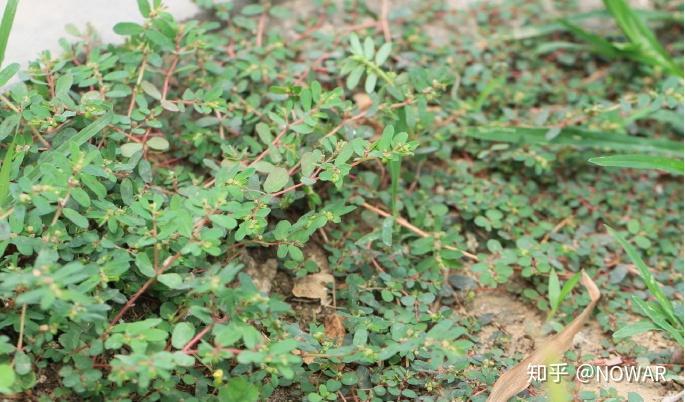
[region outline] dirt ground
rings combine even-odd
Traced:
[[[479,354],[489,350],[495,342],[501,342],[501,331],[510,336],[503,343],[509,348],[504,350],[507,356],[513,356],[516,352],[526,355],[543,344],[546,338],[542,333],[545,317],[532,308],[505,291],[495,290],[487,292],[479,292],[470,304],[471,314],[476,317],[488,316],[490,321],[479,334]],[[645,402],[661,401],[682,391],[682,386],[669,379],[666,383],[647,382],[643,383],[632,383],[624,382],[611,384],[621,397],[627,397],[630,392],[638,393]],[[605,351],[602,346],[604,340],[609,340],[611,335],[603,332],[596,321],[591,321],[574,338],[573,350],[580,356],[590,354],[597,355]],[[665,348],[670,344],[658,333],[651,332],[635,338],[637,343],[651,350]],[[595,391],[598,395],[600,390],[608,384],[596,383],[582,384],[576,381],[573,385],[574,391],[588,390]],[[606,350],[611,357],[603,360],[608,366],[614,362],[621,362],[621,357],[614,351]],[[529,387],[530,394],[540,395],[546,392],[542,387]]]

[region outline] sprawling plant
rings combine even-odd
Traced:
[[[418,1],[389,12],[388,2],[324,1],[305,18],[270,0],[235,8],[232,2],[196,1],[208,10],[208,19],[177,22],[159,0],[137,0],[143,23],[121,22],[113,30],[126,38],[122,45],[101,45],[91,32],[68,27],[77,42],[62,41],[63,54],[43,53],[21,73],[15,63],[0,69],[0,85],[15,75],[19,80],[0,96],[0,393],[13,398],[47,400],[333,400],[451,400],[485,394],[500,369],[513,360],[499,343],[484,352],[475,337],[492,319],[456,313],[479,291],[520,281],[528,286],[511,290],[548,313],[552,328],[560,328],[583,299],[570,297],[582,267],[597,278],[607,301],[620,296],[619,285],[634,285],[630,277],[605,270],[615,250],[598,230],[602,219],[614,223],[652,264],[657,252],[665,256],[657,278],[664,285],[660,300],[674,294],[682,269],[665,274],[682,249],[671,240],[682,232],[681,199],[652,198],[655,171],[635,182],[635,197],[622,197],[634,184],[585,164],[587,147],[669,155],[681,153],[681,143],[665,135],[647,139],[635,134],[646,128],[682,127],[682,82],[663,76],[645,83],[615,66],[625,83],[586,90],[579,83],[586,74],[535,57],[523,58],[526,45],[491,34],[492,42],[423,29],[462,25],[448,3]],[[614,305],[600,306],[599,321],[607,332],[617,328]],[[5,41],[17,2],[12,0],[0,27],[0,45]],[[682,192],[682,183],[660,178],[658,192]],[[682,332],[682,316],[667,322]],[[491,11],[493,27],[505,12]],[[631,211],[649,211],[626,222]]]
[[[11,179],[0,215],[0,249],[4,266],[0,275],[0,296],[5,302],[0,327],[13,327],[11,339],[3,335],[2,392],[16,393],[34,388],[41,367],[56,367],[65,392],[94,397],[128,398],[159,393],[169,396],[244,400],[271,393],[280,383],[295,381],[304,359],[331,355],[343,360],[369,363],[411,353],[423,344],[425,357],[437,353],[457,356],[458,348],[440,344],[464,333],[447,320],[429,332],[400,341],[407,329],[398,328],[396,341],[369,342],[367,324],[360,320],[352,344],[335,348],[283,321],[292,311],[285,302],[261,294],[247,275],[241,273],[240,251],[257,247],[266,248],[294,268],[305,260],[302,249],[316,232],[335,224],[365,201],[369,194],[345,183],[363,180],[366,171],[413,154],[417,144],[410,136],[404,107],[416,104],[425,105],[444,87],[439,78],[418,70],[419,81],[386,65],[392,46],[367,37],[362,48],[355,35],[341,71],[351,70],[346,87],[353,91],[365,70],[368,103],[347,101],[345,91],[331,78],[322,80],[302,69],[297,76],[279,66],[291,59],[293,50],[284,47],[283,39],[260,32],[256,44],[213,33],[219,26],[213,22],[177,22],[158,2],[138,1],[145,23],[122,22],[113,29],[128,38],[123,46],[93,46],[89,41],[71,45],[59,60],[47,54],[30,66],[26,79],[3,96],[2,129]],[[267,13],[266,9],[245,8],[242,14]],[[372,125],[357,128],[353,123],[366,120]],[[426,329],[438,320],[436,315],[423,324]]]

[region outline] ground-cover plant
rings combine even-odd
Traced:
[[[9,304],[2,323],[17,330],[3,351],[12,362],[2,366],[16,378],[5,381],[4,392],[20,392],[35,387],[38,368],[57,365],[60,381],[71,392],[120,398],[157,392],[181,397],[189,386],[200,399],[252,387],[251,395],[268,395],[284,381],[296,380],[304,357],[323,355],[359,363],[396,358],[423,344],[432,368],[459,355],[460,343],[445,345],[442,340],[455,341],[464,331],[439,314],[422,319],[418,327],[428,331],[408,344],[367,338],[372,322],[357,323],[353,343],[320,352],[322,340],[285,325],[282,317],[290,313],[287,303],[261,295],[235,261],[238,251],[259,246],[272,248],[276,256],[296,268],[304,259],[302,248],[314,234],[356,208],[365,199],[345,184],[351,173],[362,176],[366,165],[374,167],[411,155],[418,144],[392,125],[410,127],[401,111],[409,104],[425,105],[443,89],[438,77],[430,78],[421,70],[400,74],[381,70],[392,49],[388,42],[375,51],[374,39],[366,37],[363,51],[354,35],[348,61],[368,69],[364,91],[377,99],[372,107],[344,100],[342,89],[304,74],[296,81],[277,78],[275,63],[288,56],[274,39],[253,54],[251,46],[226,55],[229,38],[209,34],[217,25],[212,22],[177,23],[159,2],[138,1],[145,24],[122,22],[113,29],[128,38],[125,46],[96,48],[55,61],[46,56],[29,69],[33,83],[15,85],[5,99],[4,129],[19,133],[7,148],[12,180],[2,215],[4,262],[0,291]],[[348,123],[364,119],[375,125],[363,130],[349,130]],[[355,65],[346,86],[355,89],[361,69]]]
[[[658,75],[648,82],[631,73],[632,63],[611,63],[575,52],[544,60],[526,50],[540,44],[499,40],[507,20],[546,24],[536,7],[480,7],[466,13],[440,2],[412,2],[405,9],[383,2],[321,2],[296,6],[267,2],[237,7],[231,3],[199,1],[208,11],[207,19],[178,22],[157,1],[138,0],[143,23],[123,22],[113,28],[127,40],[123,45],[99,45],[90,33],[69,28],[79,40],[63,43],[63,55],[42,54],[2,97],[0,134],[8,181],[0,216],[0,366],[3,392],[13,398],[47,400],[387,400],[484,400],[502,367],[516,364],[503,334],[494,342],[479,337],[494,325],[492,317],[473,315],[473,299],[500,287],[548,314],[551,329],[562,327],[589,300],[574,285],[584,268],[603,290],[597,321],[609,335],[630,318],[626,300],[643,285],[622,263],[601,222],[615,222],[640,249],[668,297],[682,295],[682,198],[653,195],[682,193],[682,183],[653,172],[616,174],[584,164],[587,145],[678,156],[683,149],[672,133],[682,112],[682,82]],[[617,76],[613,83],[581,82],[604,67]],[[610,346],[632,359],[639,350],[626,338]],[[508,144],[479,141],[498,132],[507,134]],[[454,34],[449,27],[465,27],[470,20],[479,28]]]
[[[557,126],[537,130],[523,127],[514,127],[507,130],[489,128],[485,129],[472,130],[466,133],[480,139],[521,143],[535,143],[560,144],[607,149],[615,151],[640,151],[645,153],[616,154],[618,155],[591,157],[588,162],[601,166],[606,166],[643,169],[658,169],[672,174],[683,175],[682,143],[656,144],[649,140],[632,137],[608,136],[603,133],[592,132]],[[626,0],[604,0],[605,7],[627,39],[627,43],[614,43],[597,34],[589,32],[567,19],[562,19],[560,24],[580,39],[587,42],[591,51],[610,60],[616,59],[621,57],[631,59],[641,64],[660,68],[670,75],[683,79],[683,65],[673,59],[664,48],[639,14],[633,10]],[[636,118],[652,118],[651,114],[667,104],[657,102],[652,104],[645,110],[630,111],[631,107],[625,103],[621,104],[622,114],[633,115],[628,120]],[[649,155],[648,152],[657,153],[662,155]],[[671,154],[679,158],[667,157]]]

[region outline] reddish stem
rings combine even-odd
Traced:
[[[159,270],[154,277],[149,278],[144,284],[126,303],[119,311],[115,317],[111,320],[109,326],[103,334],[103,336],[109,333],[111,329],[124,315],[135,303],[145,292],[151,285],[155,283],[157,279],[156,276],[162,273],[166,270],[182,255],[178,252],[167,259],[164,264]]]
[[[188,354],[192,347],[194,347],[213,327],[217,323],[222,323],[227,321],[228,317],[226,315],[225,317],[218,319],[213,322],[209,324],[199,332],[183,347],[182,352]]]

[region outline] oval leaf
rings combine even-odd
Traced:
[[[288,172],[285,168],[279,167],[274,167],[270,172],[267,177],[264,183],[264,191],[271,193],[276,192],[282,189],[288,182],[290,178]]]

